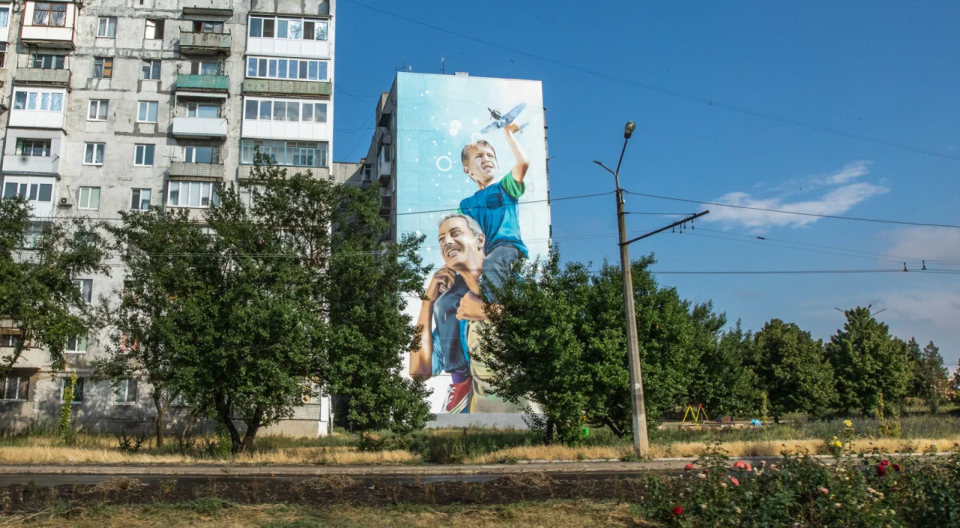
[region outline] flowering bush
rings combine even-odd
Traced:
[[[649,477],[645,482],[646,493],[635,512],[646,520],[658,522],[665,526],[885,526],[960,526],[960,452],[949,457],[937,456],[910,457],[897,461],[868,457],[846,457],[837,460],[835,466],[828,466],[818,458],[805,455],[786,455],[776,464],[762,464],[748,470],[741,464],[731,464],[722,452],[714,450],[701,458],[696,468],[688,469],[682,479],[672,476]]]

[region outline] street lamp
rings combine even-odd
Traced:
[[[616,171],[611,170],[595,159],[594,162],[613,174],[615,178],[620,251],[623,282],[623,293],[626,316],[626,328],[632,408],[632,427],[635,452],[642,457],[648,457],[649,447],[644,396],[643,391],[639,346],[636,323],[632,277],[626,230],[623,193],[619,183],[619,171],[627,144],[636,127],[634,121],[628,121],[624,128],[624,143]]]

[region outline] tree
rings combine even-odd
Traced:
[[[219,202],[203,212],[204,227],[183,215],[154,210],[129,214],[115,233],[124,244],[128,281],[135,289],[122,302],[117,330],[131,334],[124,355],[120,346],[113,360],[139,365],[170,394],[180,392],[185,402],[214,417],[228,430],[234,453],[251,449],[259,429],[290,415],[305,395],[352,389],[358,384],[375,383],[365,394],[374,395],[359,408],[358,415],[376,413],[366,422],[389,426],[399,419],[406,428],[424,421],[423,386],[399,378],[401,355],[410,349],[416,329],[402,312],[401,298],[423,283],[423,269],[410,258],[420,241],[408,239],[400,248],[379,240],[386,224],[371,217],[377,191],[361,193],[327,180],[264,165],[261,156],[244,191],[230,186],[219,191]],[[352,365],[361,373],[350,380],[339,379]]]
[[[881,396],[887,402],[899,402],[906,394],[910,374],[906,342],[890,337],[888,326],[873,318],[869,306],[845,310],[847,321],[826,347],[827,356],[834,369],[839,410],[847,413],[859,409],[865,414],[878,408]]]
[[[733,329],[722,333],[714,346],[708,348],[700,359],[699,369],[694,375],[689,392],[693,400],[703,404],[710,411],[719,415],[730,415],[759,411],[763,394],[758,388],[758,379],[748,363],[752,341],[751,333],[743,331],[739,321]]]
[[[908,384],[908,397],[926,399],[927,395],[923,380],[924,376],[922,360],[922,352],[920,346],[912,336],[907,343],[907,354],[911,377]]]
[[[497,395],[517,405],[530,400],[540,404],[546,418],[545,435],[547,443],[554,441],[554,429],[560,441],[566,444],[580,443],[583,414],[587,407],[590,376],[585,366],[583,346],[576,331],[589,283],[583,265],[574,262],[561,267],[558,251],[553,250],[545,261],[518,262],[511,273],[506,273],[500,286],[490,288],[498,304],[487,303],[486,312],[489,323],[481,328],[482,343],[476,355],[494,372],[489,382]]]
[[[778,319],[772,319],[754,336],[750,363],[757,376],[761,390],[767,394],[770,410],[777,421],[786,413],[805,412],[818,416],[824,415],[835,399],[833,368],[826,359],[822,341],[812,339],[810,333],[802,330],[795,323],[785,323]]]
[[[48,351],[53,369],[60,370],[66,366],[64,351],[68,340],[84,336],[97,326],[94,314],[74,280],[76,277],[105,273],[107,268],[102,263],[106,253],[106,245],[100,232],[83,219],[68,221],[39,221],[31,217],[31,206],[21,197],[0,200],[0,318],[7,319],[19,334],[13,341],[13,353],[0,359],[0,380],[7,376],[28,347],[42,347]],[[32,240],[31,231],[40,227],[40,236]]]
[[[921,366],[920,377],[922,381],[923,390],[921,394],[930,407],[930,411],[935,414],[939,413],[939,404],[941,399],[943,399],[949,384],[948,371],[943,365],[943,357],[939,354],[939,350],[931,340],[924,348],[921,355],[920,366]]]

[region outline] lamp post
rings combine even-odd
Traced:
[[[625,139],[616,171],[611,170],[598,161],[594,162],[613,174],[615,179],[620,250],[624,303],[626,315],[626,328],[632,408],[632,427],[635,452],[641,457],[648,457],[649,446],[639,350],[635,311],[631,268],[626,231],[623,192],[619,184],[619,171],[627,144],[636,127],[635,123],[631,121],[625,125],[624,132]]]

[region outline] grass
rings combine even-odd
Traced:
[[[219,500],[201,499],[187,503],[146,505],[142,506],[104,506],[83,508],[57,507],[34,514],[0,518],[0,526],[17,526],[28,523],[40,527],[62,527],[66,524],[81,528],[127,527],[132,528],[160,526],[171,527],[204,526],[219,527],[303,528],[320,526],[331,527],[417,527],[454,526],[461,528],[492,528],[521,526],[563,528],[598,526],[635,526],[636,520],[631,516],[629,505],[610,502],[558,501],[513,504],[506,506],[444,506],[428,507],[400,505],[388,508],[369,508],[338,505],[335,510],[282,504],[276,505],[241,505]]]
[[[295,438],[284,436],[259,437],[254,451],[228,460],[218,457],[214,439],[197,437],[183,443],[171,438],[161,450],[154,447],[152,438],[146,440],[139,451],[122,450],[115,436],[78,434],[76,446],[59,446],[55,437],[47,433],[0,436],[0,464],[178,464],[223,463],[262,465],[351,465],[428,463],[467,464],[507,463],[525,460],[562,460],[623,459],[631,454],[630,438],[620,439],[603,429],[591,431],[583,446],[575,448],[541,444],[531,432],[522,430],[497,430],[472,428],[426,430],[409,436],[374,435],[374,442],[359,442],[357,436],[341,432],[324,438]],[[817,453],[822,451],[825,441],[843,429],[843,419],[819,421],[795,420],[785,423],[745,429],[679,428],[674,423],[650,432],[652,457],[696,457],[703,452],[706,444],[721,443],[729,456],[775,456],[784,451]],[[902,417],[900,437],[893,438],[879,434],[880,422],[869,418],[853,418],[853,451],[922,452],[935,442],[945,451],[960,441],[960,419],[950,415]]]

